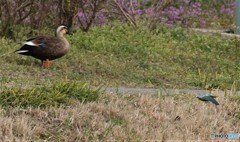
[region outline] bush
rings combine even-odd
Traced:
[[[139,1],[135,0],[88,0],[84,1],[80,0],[64,0],[54,1],[50,0],[40,1],[37,2],[32,0],[29,1],[25,0],[9,0],[0,2],[0,15],[1,19],[0,24],[1,33],[0,36],[6,36],[14,39],[15,35],[16,25],[23,24],[30,25],[32,29],[37,29],[41,30],[45,27],[56,27],[61,24],[71,27],[79,28],[86,32],[94,25],[102,25],[117,20],[129,23],[135,27],[138,27],[138,21],[146,20],[151,23],[151,27],[154,27],[156,23],[161,23],[169,25],[177,25],[189,27],[225,27],[233,24],[233,20],[235,5],[235,1],[233,0],[210,1],[202,0],[167,0],[163,1],[157,0],[152,1],[152,0]]]

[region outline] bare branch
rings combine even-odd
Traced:
[[[19,24],[30,15],[32,14],[31,10],[26,14],[24,14],[26,15],[22,17],[16,21],[16,24]]]
[[[32,0],[31,2],[27,2],[24,4],[23,4],[15,10],[15,14],[16,13],[26,7],[30,5],[32,5]]]
[[[137,23],[136,22],[129,13],[126,12],[116,0],[113,0],[113,1],[120,10],[126,19],[135,27],[137,27]]]

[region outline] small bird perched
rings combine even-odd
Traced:
[[[214,98],[216,98],[216,96],[209,95],[207,96],[197,96],[198,99],[202,101],[206,101],[211,102],[216,105],[220,105],[219,104]]]
[[[26,40],[26,41],[22,47],[18,50],[15,51],[15,54],[16,53],[33,57],[41,60],[41,64],[44,68],[48,68],[51,66],[50,65],[49,61],[52,60],[59,58],[65,55],[68,51],[70,47],[69,43],[65,37],[63,36],[66,34],[71,34],[68,29],[67,27],[62,25],[58,27],[55,33],[55,36],[51,37],[47,36],[40,36]],[[45,60],[45,65],[44,63]]]

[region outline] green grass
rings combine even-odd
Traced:
[[[98,90],[94,90],[90,89],[88,85],[78,82],[69,82],[63,81],[54,84],[50,86],[46,86],[27,89],[15,88],[7,88],[2,90],[0,97],[0,103],[1,107],[7,108],[12,107],[18,107],[22,108],[31,107],[40,107],[40,108],[52,106],[69,105],[70,105],[77,100],[81,102],[84,102],[97,101],[99,93]]]
[[[111,86],[148,87],[185,88],[203,88],[208,87],[224,89],[230,89],[233,84],[238,88],[240,76],[240,63],[239,65],[240,56],[239,39],[235,38],[225,38],[218,35],[203,35],[179,28],[168,28],[160,26],[151,31],[143,24],[138,30],[125,25],[115,24],[111,25],[93,28],[90,32],[86,33],[78,31],[72,36],[68,37],[72,47],[70,51],[67,55],[60,59],[53,61],[53,66],[49,69],[42,69],[36,59],[29,57],[19,55],[12,53],[16,49],[20,48],[22,39],[16,42],[6,39],[0,39],[0,55],[2,59],[0,62],[1,67],[0,71],[1,77],[0,83],[4,86],[27,86],[42,85],[66,78],[70,80],[87,82],[93,85],[100,85],[102,84]]]
[[[210,87],[214,88],[238,90],[240,82],[240,56],[239,39],[223,37],[219,35],[203,35],[179,28],[168,28],[160,26],[150,31],[144,24],[137,29],[115,23],[114,25],[93,28],[89,33],[78,31],[72,36],[67,37],[72,45],[70,52],[64,57],[54,61],[51,69],[44,69],[40,67],[40,62],[33,58],[19,55],[12,52],[21,47],[22,39],[27,38],[28,28],[19,29],[19,37],[16,41],[0,38],[0,114],[0,136],[3,141],[142,141],[157,140],[161,141],[172,140],[179,140],[183,141],[192,140],[208,141],[210,133],[227,134],[231,132],[236,133],[240,131],[240,117],[239,96],[228,94],[214,94],[221,105],[217,106],[197,100],[196,96],[188,94],[170,95],[155,94],[151,95],[134,95],[106,93],[100,93],[98,89],[94,90],[91,86],[105,85],[112,86],[168,88],[205,88]]]

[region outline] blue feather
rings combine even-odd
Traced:
[[[209,95],[210,96],[197,96],[197,98],[203,101],[206,101],[211,102],[216,105],[220,105],[219,104],[214,98],[217,96],[213,96]]]
[[[41,47],[46,47],[48,45],[46,43],[42,43],[38,45]]]

